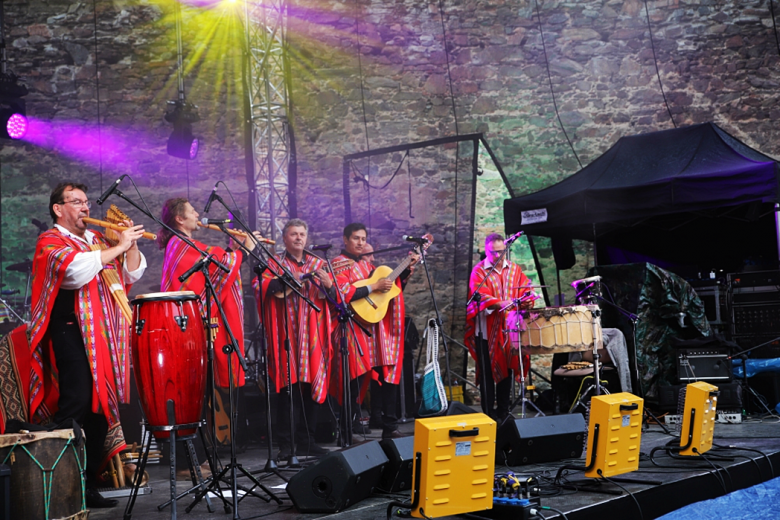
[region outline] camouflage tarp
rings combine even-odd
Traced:
[[[657,398],[657,387],[675,384],[677,380],[675,353],[670,343],[670,338],[690,339],[711,334],[711,329],[705,315],[704,305],[691,286],[681,277],[649,263],[622,264],[590,268],[589,275],[601,275],[603,279],[603,297],[614,302],[624,309],[638,316],[636,331],[636,365],[634,365],[633,343],[631,322],[605,302],[600,304],[603,311],[602,326],[620,328],[626,336],[633,368],[638,367],[640,383],[646,398]]]

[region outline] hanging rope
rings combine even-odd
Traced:
[[[649,12],[647,4],[647,0],[644,0],[644,4],[646,13],[646,17],[651,46],[658,82],[668,114],[675,128],[677,128],[677,125],[671,112],[662,83],[661,79],[654,45],[654,41],[650,21]]]
[[[370,145],[367,124],[364,91],[364,81],[362,68],[361,45],[359,35],[359,19],[358,0],[355,0],[355,32],[360,84],[360,91],[362,115],[366,145],[366,150],[370,152]],[[371,187],[367,181],[370,170],[371,159],[369,156],[368,161],[369,161],[366,178],[365,186],[367,191],[368,207],[368,230],[370,233],[371,227]]]
[[[554,92],[546,46],[543,32],[540,13],[539,9],[538,0],[535,0],[535,5],[537,16],[540,35],[542,43],[543,51],[547,73],[554,108],[559,124],[564,135],[581,169],[582,168],[582,164],[565,129],[560,116]]]
[[[96,0],[93,0],[93,30],[94,38],[95,60],[95,67],[96,71],[95,75],[96,91],[97,115],[98,144],[99,160],[99,179],[100,191],[103,192],[102,144],[101,117],[100,106],[100,95],[99,72],[98,46],[97,29],[97,15]]]
[[[780,55],[780,38],[778,37],[778,33],[773,5],[775,1],[771,0],[769,1],[770,11],[771,15],[773,24],[773,31],[775,36],[777,48]]]
[[[455,102],[453,88],[453,84],[450,69],[450,58],[448,49],[446,31],[443,14],[444,10],[443,4],[443,0],[439,0],[439,7],[443,38],[443,44],[445,52],[446,63],[452,109],[453,113],[456,135],[459,135],[459,128]]]

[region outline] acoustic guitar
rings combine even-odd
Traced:
[[[401,293],[401,289],[394,283],[388,292],[373,292],[364,298],[351,302],[350,305],[357,315],[364,321],[370,323],[378,323],[384,318],[387,312],[390,302]],[[387,279],[394,282],[397,277],[410,265],[412,258],[407,256],[394,270],[387,266],[380,266],[375,269],[370,278],[357,281],[352,284],[355,287],[363,287],[371,285],[382,279]],[[432,235],[427,234],[423,236],[429,241],[423,247],[423,251],[427,249],[433,241]],[[420,252],[420,246],[418,245],[413,248],[419,254]]]

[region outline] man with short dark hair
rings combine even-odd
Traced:
[[[470,297],[486,276],[488,278],[479,290],[480,298],[472,303],[467,310],[467,319],[465,335],[465,342],[472,356],[477,362],[477,381],[479,386],[483,412],[498,420],[502,420],[509,414],[512,370],[517,371],[519,366],[517,349],[512,346],[504,331],[510,327],[506,322],[506,312],[501,310],[512,306],[513,301],[529,292],[527,287],[530,283],[518,264],[510,262],[505,255],[501,265],[495,265],[506,249],[503,236],[497,233],[487,235],[485,242],[486,258],[475,266],[471,274],[469,288]],[[533,299],[522,305],[523,309],[533,307]],[[528,371],[528,358],[524,356],[524,369]],[[498,408],[493,408],[494,398]]]
[[[373,336],[369,337],[358,327],[354,327],[354,337],[350,328],[347,333],[349,350],[350,372],[350,380],[354,380],[371,369],[375,369],[381,382],[382,418],[383,439],[400,437],[397,427],[397,392],[403,366],[404,308],[403,292],[391,301],[385,317],[376,324],[367,324],[367,328]],[[371,278],[376,267],[364,257],[367,235],[366,227],[360,223],[352,223],[345,227],[343,234],[345,248],[333,262],[337,264],[347,261],[352,261],[352,265],[337,275],[338,286],[344,291],[344,300],[348,303],[367,297],[373,292],[387,292],[396,283],[402,290],[420,256],[415,253],[410,253],[413,257],[410,267],[406,270],[394,281],[382,279],[364,287],[354,287],[355,282]],[[333,338],[334,352],[334,374],[340,374],[340,357],[336,352],[339,347],[341,330],[337,328]],[[366,429],[356,423],[352,425],[359,432]],[[360,356],[357,347],[358,343],[361,347],[364,355]],[[334,385],[337,389],[342,385]]]
[[[65,182],[55,187],[50,196],[49,211],[55,226],[38,237],[33,264],[32,319],[29,327],[32,369],[29,416],[31,421],[59,424],[68,419],[75,419],[86,432],[86,506],[93,508],[116,506],[117,500],[103,498],[97,490],[98,476],[111,458],[126,448],[116,405],[129,400],[129,351],[130,325],[114,296],[117,281],[106,274],[113,270],[125,296],[131,284],[141,278],[147,264],[136,243],[143,233],[143,226],[127,221],[123,223],[128,229],[120,233],[117,244],[112,244],[99,232],[88,230],[83,218],[88,217],[91,204],[86,195],[87,187],[81,183]]]

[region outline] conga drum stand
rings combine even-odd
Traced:
[[[179,430],[189,430],[203,427],[204,421],[194,423],[180,424],[172,424],[164,426],[152,426],[145,422],[141,422],[147,433],[142,450],[142,454],[133,478],[132,490],[125,508],[124,520],[130,520],[133,509],[147,462],[153,435],[153,432],[169,431],[170,453],[170,471],[169,475],[170,489],[170,501],[160,505],[157,509],[161,509],[171,503],[171,519],[177,519],[177,501],[189,492],[176,496],[176,435]],[[199,488],[205,488],[206,483],[202,477],[199,466],[195,457],[191,436],[187,436],[185,440],[188,450],[187,454],[191,472],[196,476]],[[174,402],[170,399],[167,404],[170,423],[174,421]],[[215,511],[207,495],[206,500],[208,509],[211,514]]]
[[[519,368],[520,374],[520,394],[513,403],[509,406],[509,413],[506,418],[502,421],[502,425],[512,416],[512,412],[519,404],[521,407],[520,419],[526,418],[526,404],[530,404],[531,407],[537,411],[537,416],[546,416],[535,403],[526,397],[526,382],[524,366],[524,355],[522,351],[522,346],[518,345]],[[518,333],[518,339],[520,335],[520,331],[524,330],[524,323],[521,324],[522,320],[522,314],[518,311],[516,325]],[[519,309],[520,298],[513,301],[513,305]],[[506,311],[506,308],[500,311]]]

